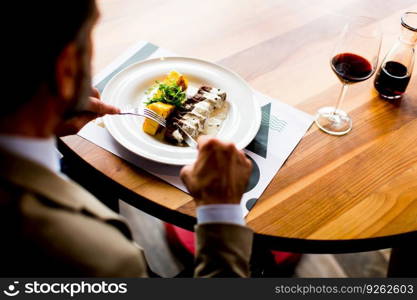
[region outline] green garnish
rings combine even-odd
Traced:
[[[171,84],[159,83],[157,80],[156,84],[158,88],[154,95],[144,104],[148,105],[152,103],[158,102],[162,102],[168,104],[174,105],[178,108],[182,107],[182,106],[186,99],[186,94],[182,91],[182,87],[176,84]],[[151,89],[153,90],[157,87],[153,86],[152,85]],[[145,94],[149,94],[148,90]]]
[[[156,81],[156,83],[151,86],[150,87],[146,89],[145,94],[148,95],[156,88],[158,83],[160,82]]]

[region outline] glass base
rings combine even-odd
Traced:
[[[397,100],[402,98],[403,94],[399,95],[391,96],[393,95],[386,95],[379,93],[380,97],[386,100]]]
[[[325,132],[332,135],[343,135],[349,132],[352,128],[352,121],[348,114],[341,110],[334,107],[324,107],[319,109],[316,115],[315,122],[320,129]]]

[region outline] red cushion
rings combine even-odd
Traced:
[[[195,254],[195,246],[194,242],[195,242],[194,232],[186,230],[168,223],[164,223],[167,235],[169,242],[176,244],[179,244],[187,250],[187,252],[193,255]]]
[[[171,243],[179,244],[188,251],[187,252],[193,255],[195,254],[195,237],[193,232],[181,228],[168,223],[165,223],[166,230],[168,239]],[[270,251],[274,257],[275,263],[277,264],[296,263],[300,258],[302,254],[288,252],[274,251]]]

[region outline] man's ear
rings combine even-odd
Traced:
[[[55,74],[56,78],[56,90],[59,97],[65,100],[70,101],[75,97],[77,80],[78,65],[79,61],[78,56],[78,50],[75,42],[72,42],[63,49],[58,57],[56,64]]]

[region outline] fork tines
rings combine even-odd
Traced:
[[[148,118],[152,119],[162,126],[165,127],[166,127],[166,120],[164,118],[153,111],[149,109],[145,108],[144,108],[143,112],[145,116],[146,117],[150,117]]]

